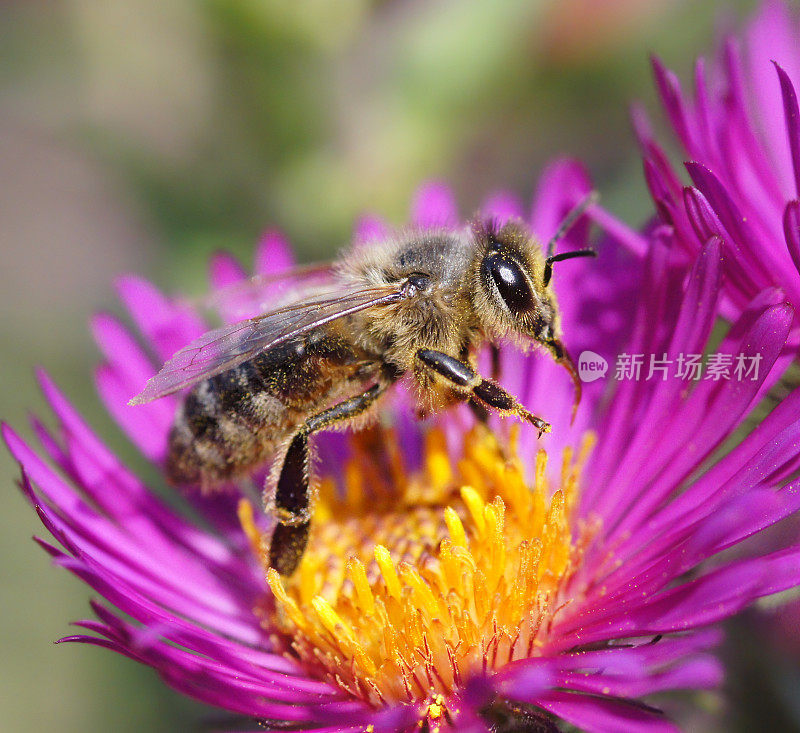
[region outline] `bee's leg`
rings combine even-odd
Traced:
[[[476,420],[484,425],[488,423],[489,411],[480,400],[474,397],[470,397],[468,404]],[[489,348],[490,349],[491,369],[492,380],[497,381],[501,375],[501,370],[500,351],[498,346],[491,344]],[[466,359],[462,356],[461,361],[466,362]]]
[[[293,437],[285,454],[276,486],[273,509],[277,522],[271,541],[270,552],[270,566],[285,576],[292,574],[299,563],[308,541],[310,524],[310,494],[309,435],[339,422],[353,418],[365,412],[386,388],[386,384],[377,384],[362,394],[344,401],[310,418]]]
[[[476,398],[470,397],[467,403],[476,421],[484,425],[488,424],[489,410]],[[466,345],[462,349],[459,358],[459,360],[465,363],[469,364],[469,351]]]
[[[416,356],[421,362],[446,379],[456,388],[466,392],[469,396],[478,400],[482,405],[507,415],[513,414],[534,425],[541,434],[550,430],[550,424],[529,412],[509,393],[493,381],[484,378],[476,372],[467,364],[443,352],[427,349],[422,349],[416,352]]]
[[[500,349],[496,344],[492,343],[490,346],[491,370],[491,376],[492,380],[496,381],[500,379],[502,375],[502,369]]]
[[[478,399],[470,397],[468,403],[468,405],[475,419],[480,423],[484,425],[488,424],[489,411]]]

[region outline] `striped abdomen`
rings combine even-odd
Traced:
[[[242,364],[196,385],[186,397],[177,412],[169,440],[167,475],[172,482],[179,484],[198,484],[207,488],[248,472],[269,460],[278,445],[296,430],[303,421],[327,405],[349,386],[361,360],[345,342],[316,334],[269,350]]]

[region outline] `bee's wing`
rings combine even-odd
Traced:
[[[170,394],[234,367],[265,351],[313,329],[350,314],[397,301],[405,296],[408,290],[397,284],[362,289],[347,294],[335,293],[281,308],[255,318],[224,326],[206,333],[173,355],[162,368],[128,404],[134,405],[145,403]]]
[[[277,273],[255,275],[217,290],[197,302],[199,306],[216,311],[226,322],[238,321],[263,313],[277,302],[284,302],[301,297],[304,291],[314,290],[318,292],[323,289],[334,288],[335,270],[333,262],[300,265]]]

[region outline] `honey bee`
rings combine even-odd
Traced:
[[[294,272],[295,291],[289,302],[264,314],[212,330],[176,353],[129,404],[140,404],[191,387],[177,410],[169,437],[167,477],[174,484],[214,488],[273,461],[264,496],[275,521],[269,553],[270,565],[285,576],[297,568],[308,540],[311,515],[312,481],[308,440],[317,431],[365,424],[373,415],[387,390],[404,376],[413,385],[421,414],[468,401],[484,419],[490,410],[527,421],[542,433],[550,430],[548,422],[530,412],[493,379],[483,377],[476,369],[476,354],[488,344],[496,357],[499,342],[508,337],[545,347],[570,373],[576,390],[575,408],[580,400],[580,379],[562,342],[559,311],[551,283],[553,264],[564,259],[595,254],[590,249],[554,254],[556,244],[596,198],[591,194],[570,212],[544,250],[520,220],[499,223],[481,218],[461,229],[411,229],[374,245],[350,248],[334,264]],[[257,277],[244,287],[256,291],[266,285]]]

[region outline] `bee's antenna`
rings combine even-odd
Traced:
[[[599,200],[599,193],[596,191],[591,191],[569,211],[561,223],[558,229],[549,241],[546,247],[547,259],[550,260],[554,255],[556,243],[563,238],[580,217],[585,213],[588,208]]]
[[[545,286],[549,285],[552,275],[552,265],[556,262],[578,257],[597,257],[597,251],[590,249],[583,249],[562,253],[555,255],[548,256],[545,261],[543,280]]]

